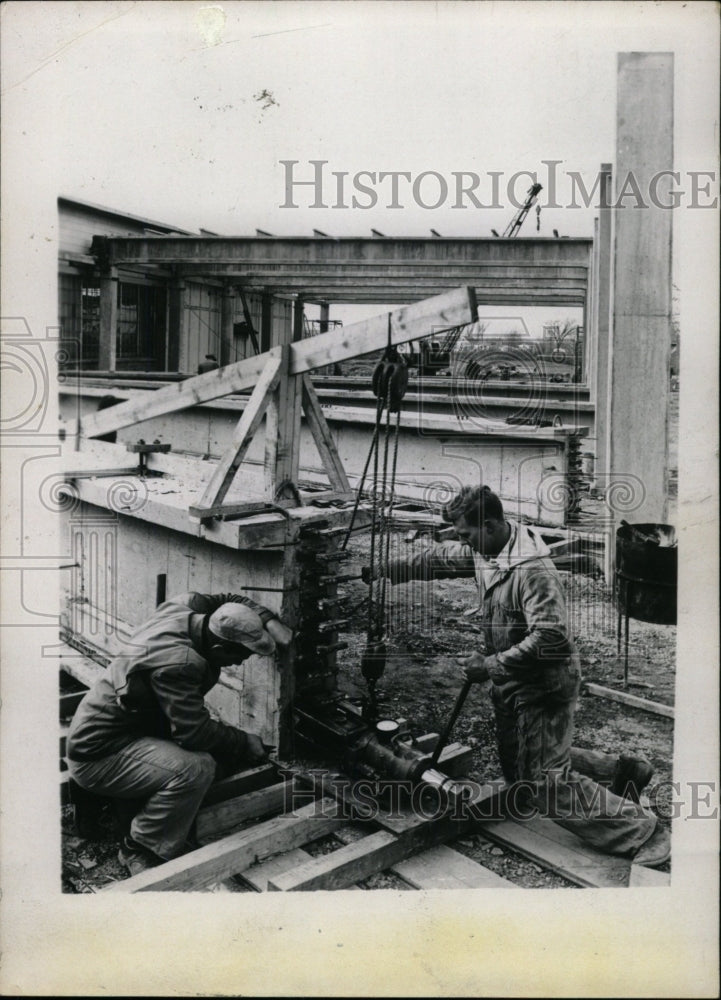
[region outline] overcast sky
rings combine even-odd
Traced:
[[[200,226],[224,234],[252,233],[258,227],[280,235],[309,234],[314,227],[333,235],[369,235],[371,226],[389,235],[490,235],[492,227],[502,231],[515,213],[507,182],[516,171],[536,171],[548,194],[546,160],[556,160],[560,204],[570,196],[569,170],[579,172],[590,189],[600,164],[614,159],[616,52],[635,49],[676,51],[677,145],[684,155],[694,157],[694,113],[705,113],[690,85],[703,89],[705,67],[714,65],[716,40],[708,35],[709,5],[609,3],[180,3],[13,3],[3,9],[5,114],[31,106],[35,116],[14,118],[13,149],[30,164],[40,160],[60,193],[197,230]],[[336,190],[330,172],[349,172],[342,202],[349,203],[356,172],[410,172],[411,180],[399,179],[399,209],[389,209],[390,181],[377,182],[378,204],[372,208],[310,208],[312,189],[295,188],[296,209],[281,207],[286,201],[284,160],[297,160],[295,178],[312,179],[310,160],[325,160],[329,206]],[[526,219],[522,235],[592,235],[593,210],[547,207]],[[474,171],[482,180],[475,193],[484,205],[494,203],[489,172],[501,172],[498,208],[454,208],[454,172]],[[440,173],[450,186],[447,198],[431,175],[421,183],[420,198],[433,209],[415,204],[410,184],[425,170]],[[524,176],[514,184],[521,202],[531,181]]]

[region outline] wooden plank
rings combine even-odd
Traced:
[[[273,876],[268,883],[268,891],[297,891],[342,889],[377,872],[381,871],[402,858],[408,850],[405,840],[383,830],[346,845],[331,853],[312,858],[293,869]]]
[[[256,861],[275,853],[293,848],[332,832],[344,820],[338,815],[339,809],[333,800],[322,799],[297,810],[294,814],[277,817],[255,826],[251,829],[237,833],[101,890],[106,892],[173,891],[187,891],[201,888],[244,870]]]
[[[390,870],[416,889],[426,890],[433,889],[504,888],[516,889],[517,885],[489,870],[466,856],[446,845],[438,845],[393,865]]]
[[[222,368],[178,382],[92,415],[84,417],[81,422],[81,432],[86,437],[96,437],[107,432],[124,428],[151,418],[173,412],[236,392],[251,388],[258,382],[269,359],[279,357],[279,349],[275,348],[265,354],[252,357]]]
[[[208,790],[203,801],[204,807],[236,797],[276,783],[278,779],[278,766],[273,763],[267,763],[240,772],[214,783]]]
[[[332,363],[349,359],[384,348],[388,341],[388,314],[382,315],[345,326],[340,329],[316,336],[292,345],[290,373],[297,374]],[[442,331],[458,325],[470,323],[477,319],[476,291],[471,287],[461,287],[408,305],[391,313],[391,343],[395,345]]]
[[[209,507],[221,503],[228,491],[251,442],[264,416],[268,400],[279,381],[283,362],[276,354],[268,359],[234,432],[231,444],[218,463],[196,507],[201,508]]]
[[[258,892],[268,891],[268,883],[276,877],[301,866],[311,859],[311,855],[300,847],[278,855],[265,861],[257,863],[239,874],[240,879]]]
[[[585,683],[584,688],[590,694],[620,703],[659,715],[673,719],[676,714],[673,707],[636,696],[623,691],[612,689],[593,683]]]
[[[303,408],[307,423],[311,431],[315,444],[332,487],[342,492],[350,492],[350,486],[347,476],[328,425],[309,375],[304,375],[302,392]]]
[[[553,870],[579,885],[586,887],[623,887],[629,884],[630,860],[603,854],[586,846],[579,839],[550,820],[537,817],[520,823],[510,819],[484,822],[482,826],[483,835],[500,844],[511,848],[524,856]]]
[[[290,793],[293,781],[284,781],[201,809],[196,818],[196,838],[202,843],[211,837],[232,830],[245,820],[263,817],[282,812],[290,802]]]
[[[671,877],[669,872],[663,872],[641,865],[631,864],[629,882],[629,887],[668,887],[671,883]]]

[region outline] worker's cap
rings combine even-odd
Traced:
[[[263,655],[270,655],[275,649],[275,643],[271,635],[264,629],[263,624],[258,614],[245,605],[236,603],[225,603],[210,616],[208,623],[208,627],[212,635],[225,642],[237,644],[241,644],[253,652]]]

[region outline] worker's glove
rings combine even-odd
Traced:
[[[246,744],[245,757],[247,762],[251,764],[260,764],[267,760],[268,756],[266,746],[256,734],[250,733],[246,733]]]
[[[477,652],[467,655],[457,657],[456,661],[463,669],[465,680],[475,683],[481,683],[489,679],[490,674],[486,660],[487,658],[482,654]]]
[[[264,625],[265,629],[271,636],[277,644],[283,647],[287,647],[293,639],[294,633],[290,628],[277,618],[272,618]]]

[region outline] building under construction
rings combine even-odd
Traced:
[[[401,507],[434,530],[443,530],[442,505],[464,482],[485,483],[498,493],[510,515],[538,526],[561,555],[593,552],[612,581],[619,520],[664,524],[668,521],[667,438],[670,338],[670,213],[602,208],[588,238],[524,237],[515,231],[502,238],[356,238],[198,235],[100,207],[60,198],[61,417],[64,444],[61,504],[66,551],[71,555],[62,608],[65,672],[87,683],[166,596],[187,591],[210,593],[242,591],[276,612],[296,632],[296,643],[272,657],[253,656],[227,672],[206,699],[218,717],[289,753],[299,728],[319,744],[336,739],[358,747],[371,717],[337,700],[342,624],[334,610],[344,572],[343,542],[351,529],[372,530]],[[473,380],[467,372],[424,383],[422,370],[387,414],[370,385],[334,383],[327,374],[359,357],[391,358],[398,345],[443,344],[478,323],[478,305],[580,309],[584,358],[574,351],[575,378],[566,384],[543,378]],[[616,165],[601,164],[601,185],[610,193],[616,177],[671,168],[670,61],[652,53],[619,64],[619,145]],[[446,752],[447,771],[402,726],[393,745],[372,733],[363,764],[420,779],[463,797],[460,755]],[[139,888],[192,888],[218,880],[261,852],[254,841],[244,855],[231,847],[148,878]],[[411,833],[386,822],[383,850],[368,853],[377,867],[462,831],[451,823]],[[393,468],[381,491],[366,462],[372,442],[386,434],[393,443]],[[337,325],[332,318],[337,303],[389,304],[392,308],[355,324]],[[262,800],[256,819],[281,804],[278,781],[233,786]],[[587,523],[578,517],[580,492],[594,498],[594,517]],[[351,883],[332,876],[285,888],[335,887]],[[628,98],[640,79],[648,80],[645,103]],[[310,307],[321,317],[309,324]]]

